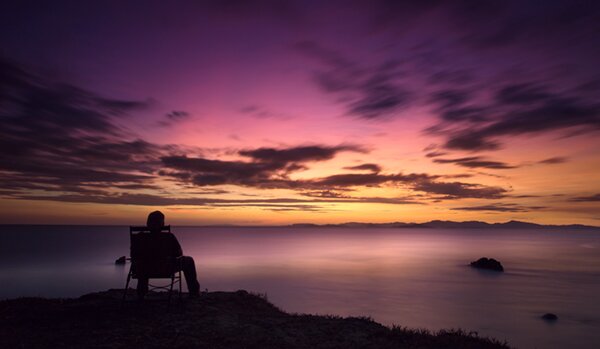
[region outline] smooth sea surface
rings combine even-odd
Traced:
[[[519,348],[600,348],[600,230],[536,229],[517,230],[445,229],[406,228],[402,229],[308,228],[174,227],[173,231],[180,241],[185,254],[195,257],[201,289],[228,291],[242,289],[266,294],[271,302],[288,312],[366,316],[385,324],[432,329],[461,328],[506,341]],[[110,288],[123,288],[129,266],[116,266],[113,261],[119,256],[128,255],[129,243],[128,227],[110,226],[0,226],[0,299],[28,296],[73,297]],[[468,263],[484,256],[499,259],[507,270],[504,274],[468,268]],[[543,322],[539,317],[548,312],[556,313],[560,319],[554,323]]]

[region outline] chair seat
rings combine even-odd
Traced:
[[[173,274],[180,270],[177,266],[178,261],[174,258],[166,261],[162,260],[158,260],[150,259],[146,260],[142,259],[132,260],[132,266],[131,264],[132,274],[132,278],[136,279],[141,278],[171,278]]]

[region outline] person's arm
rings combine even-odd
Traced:
[[[181,246],[178,241],[176,237],[172,234],[171,233],[172,241],[172,250],[173,254],[177,257],[182,256],[183,254]]]

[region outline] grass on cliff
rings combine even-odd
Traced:
[[[120,307],[121,289],[108,291],[86,295],[76,299],[58,299],[24,298],[0,301],[0,348],[265,348],[479,348],[509,348],[507,344],[460,330],[444,330],[433,333],[425,330],[383,326],[368,318],[325,316],[285,313],[267,301],[266,297],[249,293],[245,291],[204,293],[197,300],[185,297],[180,303],[175,299],[170,305],[166,302],[164,294],[152,294],[149,300],[143,302],[131,301]]]

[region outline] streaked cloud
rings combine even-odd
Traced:
[[[570,199],[569,200],[573,202],[599,202],[600,200],[600,192],[599,194],[595,194],[587,196],[582,196],[574,197]]]
[[[452,210],[473,211],[478,211],[501,212],[529,212],[538,210],[542,210],[548,208],[545,206],[531,206],[521,205],[513,203],[496,203],[492,204],[475,206],[471,206],[459,207],[452,208]]]
[[[435,158],[432,162],[443,164],[449,163],[464,167],[473,168],[501,169],[513,169],[519,166],[510,165],[503,162],[497,161],[488,160],[482,157],[478,156],[469,157],[450,159]]]

